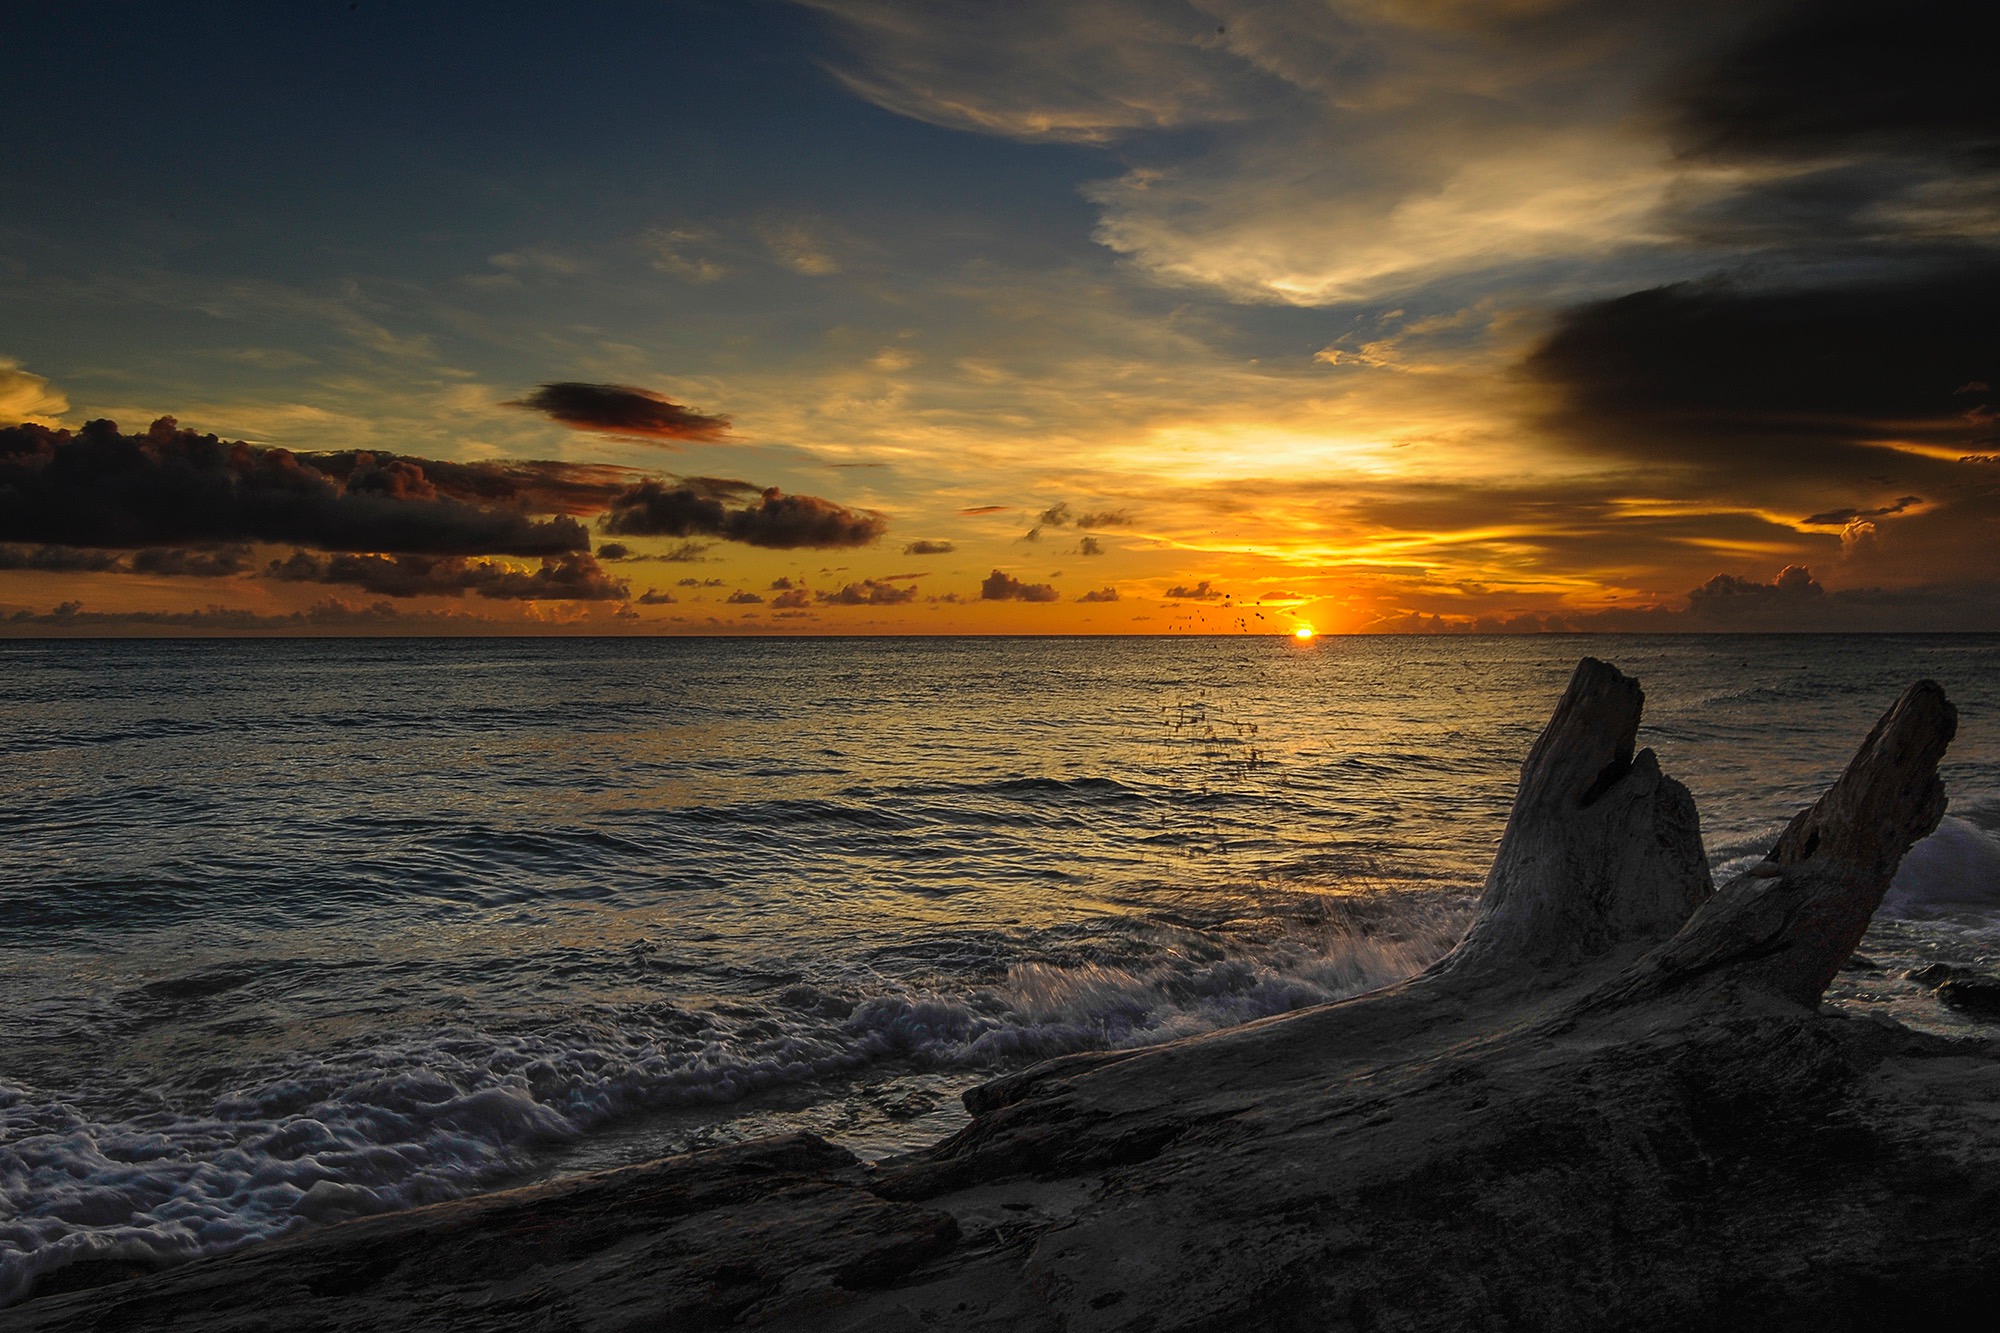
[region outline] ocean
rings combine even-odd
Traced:
[[[1611,660],[1646,686],[1645,743],[1695,795],[1717,879],[1749,861],[1839,772],[1874,721],[1912,679],[1937,678],[1961,709],[1944,826],[1913,853],[1831,1002],[1945,1032],[1973,1025],[1903,973],[1931,960],[2000,971],[2000,636],[1553,637],[100,641],[0,642],[0,1303],[83,1257],[187,1258],[341,1218],[802,1127],[874,1157],[930,1142],[963,1124],[962,1088],[1064,1051],[1151,1043],[1357,993],[1405,977],[1447,951],[1463,927],[1503,827],[1519,764],[1581,655]]]

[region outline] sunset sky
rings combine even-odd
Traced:
[[[543,5],[173,3],[38,5],[10,15],[0,227],[0,426],[0,507],[0,633],[1159,633],[1571,628],[2000,630],[2000,100],[1967,4],[1426,0],[741,0]]]

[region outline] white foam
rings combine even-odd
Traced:
[[[1939,912],[2000,911],[2000,837],[1962,818],[1946,815],[1935,832],[1911,847],[1893,880],[1881,910],[1891,916],[1920,916]]]
[[[153,1111],[127,1120],[95,1119],[61,1096],[0,1082],[0,1258],[0,1305],[20,1297],[37,1275],[87,1256],[173,1262],[341,1218],[457,1197],[531,1165],[538,1145],[572,1139],[634,1110],[735,1102],[765,1089],[819,1083],[885,1060],[926,1068],[1003,1068],[1070,1051],[1145,1044],[1341,997],[1404,977],[1448,948],[1462,923],[1458,913],[1414,906],[1393,932],[1362,933],[1331,927],[1319,938],[1223,957],[1211,942],[1134,964],[1018,962],[999,983],[952,994],[900,989],[854,998],[794,987],[770,1007],[732,1004],[729,1015],[683,1011],[600,1019],[533,1034],[436,1031],[366,1051],[301,1061],[220,1097],[201,1115]]]

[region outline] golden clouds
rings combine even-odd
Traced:
[[[61,415],[69,410],[69,402],[61,392],[54,389],[46,378],[26,371],[14,360],[0,356],[0,425],[21,422],[53,427]]]

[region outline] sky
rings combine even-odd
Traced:
[[[676,0],[576,6],[305,0],[284,4],[39,5],[11,18],[0,110],[0,633],[1294,633],[1598,630],[2000,630],[2000,107],[1969,3],[1548,0]]]

